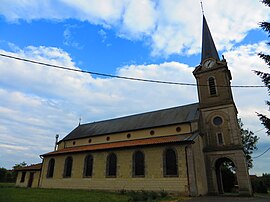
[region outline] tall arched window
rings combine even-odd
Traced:
[[[67,177],[65,178],[71,177],[72,169],[73,160],[71,156],[70,156],[68,157],[67,157],[65,161],[64,172],[63,177]]]
[[[217,94],[216,85],[214,77],[210,77],[208,80],[209,90],[210,95],[216,95]]]
[[[48,164],[47,174],[47,178],[52,178],[54,173],[55,159],[53,158],[51,158]]]
[[[106,171],[107,177],[116,177],[117,171],[117,158],[116,154],[112,153],[107,156],[107,160]]]
[[[163,159],[164,165],[164,176],[177,176],[178,174],[177,157],[175,151],[172,149],[167,149],[164,154],[164,161]]]
[[[133,156],[133,176],[136,177],[144,177],[145,175],[145,163],[144,154],[140,151],[136,151]]]
[[[93,157],[92,155],[88,155],[85,157],[84,164],[84,177],[92,177],[93,167]]]

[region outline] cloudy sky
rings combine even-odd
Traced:
[[[1,0],[0,9],[0,53],[75,69],[125,76],[179,82],[196,83],[191,71],[200,63],[202,18],[200,0],[76,0],[49,0],[45,1],[31,0]],[[157,84],[123,80],[61,70],[33,64],[0,56],[0,167],[10,168],[16,163],[25,161],[29,164],[41,162],[39,155],[53,150],[56,133],[62,138],[78,125],[80,117],[83,123],[198,102],[196,87],[186,86]],[[233,76],[232,85],[262,85],[261,80],[251,71],[255,69],[267,71],[265,63],[256,55],[260,52],[270,53],[269,47],[266,45],[267,35],[257,26],[260,21],[270,21],[269,9],[257,0],[234,0],[213,0],[204,2],[204,12],[220,55],[224,54]],[[260,138],[255,156],[259,155],[270,146],[270,137],[267,137],[257,117],[256,112],[268,114],[265,102],[268,97],[266,88],[233,88],[233,95],[245,128],[255,132]],[[251,171],[252,175],[269,171],[270,151],[259,158],[254,159],[255,166]]]

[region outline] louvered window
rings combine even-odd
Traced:
[[[217,93],[215,81],[216,80],[212,77],[211,76],[208,80],[209,89],[210,95],[216,95]]]

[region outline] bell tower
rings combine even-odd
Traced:
[[[231,87],[231,83],[232,77],[226,61],[224,58],[220,60],[218,53],[205,17],[203,14],[203,24],[202,43],[201,62],[195,69],[193,73],[196,79],[199,100],[200,114],[200,123],[201,133],[203,137],[205,163],[207,175],[208,191],[211,194],[220,194],[224,193],[224,190],[221,171],[221,166],[224,161],[229,161],[235,166],[236,174],[239,190],[239,194],[244,195],[251,195],[251,187],[245,156],[243,152],[242,146],[240,129],[238,125],[237,114],[237,110],[233,98]]]

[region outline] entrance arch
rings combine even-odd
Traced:
[[[218,193],[220,194],[229,193],[238,193],[238,183],[236,174],[237,170],[235,165],[233,161],[230,159],[226,157],[222,157],[222,158],[217,159],[215,163],[215,169],[217,184]]]

